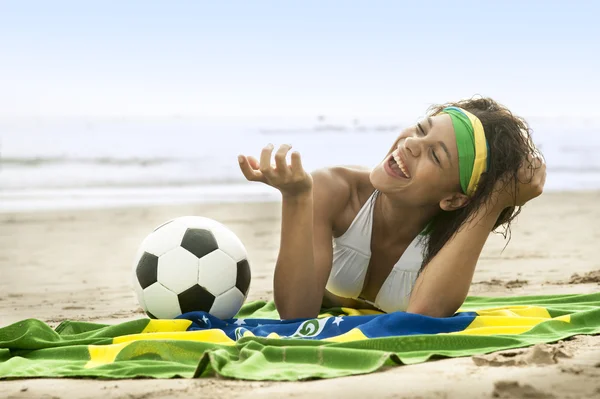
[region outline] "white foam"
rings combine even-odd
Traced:
[[[8,190],[0,191],[0,212],[16,212],[73,209],[109,208],[151,205],[161,205],[195,203],[220,203],[245,202],[278,201],[281,197],[278,191],[265,185],[248,183],[244,184],[214,185],[179,187],[110,188],[72,189],[57,190],[53,189],[37,190]]]

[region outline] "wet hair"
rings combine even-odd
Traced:
[[[464,227],[466,222],[473,216],[475,211],[485,204],[495,188],[496,182],[507,177],[513,177],[505,180],[506,184],[498,189],[504,189],[511,183],[516,197],[517,174],[521,165],[526,161],[529,154],[539,153],[531,139],[531,129],[524,119],[514,115],[505,107],[490,98],[473,98],[453,103],[431,106],[427,111],[428,116],[436,115],[445,107],[454,106],[462,108],[477,116],[483,125],[489,148],[489,159],[488,168],[481,178],[477,188],[467,205],[454,211],[440,211],[430,223],[427,233],[422,235],[420,243],[424,246],[421,271],[453,236]],[[510,242],[510,227],[511,223],[521,211],[521,207],[512,206],[503,210],[499,216],[493,228],[494,232],[503,234],[504,238],[508,237]],[[504,230],[498,230],[502,225]]]

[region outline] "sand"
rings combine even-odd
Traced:
[[[0,214],[0,327],[33,316],[54,326],[66,319],[113,323],[143,317],[130,286],[131,264],[139,243],[154,227],[171,218],[184,215],[202,215],[221,221],[238,234],[247,248],[253,272],[249,300],[272,298],[272,275],[279,245],[280,203],[204,204],[108,209]],[[105,381],[66,379],[44,379],[0,381],[0,396],[19,398],[100,398],[225,397],[256,398],[300,398],[317,396],[351,398],[377,397],[392,398],[488,398],[567,398],[600,397],[600,336],[580,336],[563,342],[469,358],[439,360],[416,365],[396,367],[372,374],[328,380],[289,383],[236,381],[217,378],[194,380],[121,380]],[[471,293],[488,296],[594,292],[600,289],[600,259],[595,255],[600,240],[600,193],[596,192],[546,193],[526,206],[513,227],[512,240],[503,251],[506,241],[499,235],[490,236],[477,268]]]

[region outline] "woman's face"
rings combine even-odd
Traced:
[[[448,196],[461,192],[459,180],[458,153],[454,129],[449,115],[443,114],[427,118],[402,131],[393,147],[393,151],[376,167],[372,171],[370,176],[371,182],[375,188],[382,192],[416,204],[425,205],[438,203]]]

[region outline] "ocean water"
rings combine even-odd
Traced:
[[[178,117],[166,118],[118,118],[108,119],[78,118],[28,119],[20,118],[0,120],[0,212],[13,211],[195,202],[226,202],[276,200],[281,198],[276,190],[263,184],[246,181],[239,170],[236,156],[241,153],[258,157],[262,147],[269,143],[276,145],[288,143],[301,153],[306,171],[332,165],[362,165],[373,166],[380,162],[402,128],[411,124],[390,118],[335,119],[321,116],[313,118],[266,118],[198,119]],[[530,118],[534,140],[546,157],[548,174],[545,190],[600,190],[600,121],[562,118],[540,119]]]

